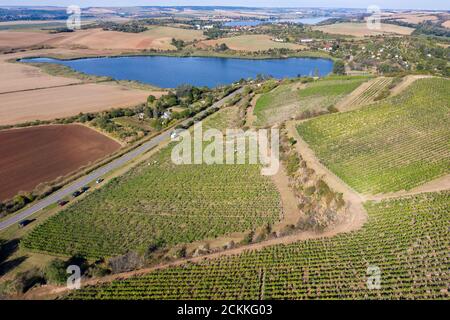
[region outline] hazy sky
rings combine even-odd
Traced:
[[[83,7],[96,6],[127,6],[150,5],[216,5],[274,7],[334,7],[357,8],[364,8],[370,5],[377,5],[382,8],[401,9],[441,9],[450,10],[450,1],[446,0],[374,0],[280,0],[167,0],[163,1],[155,0],[39,0],[0,0],[0,5],[12,5],[16,6],[25,5],[47,5],[58,6],[79,5]]]

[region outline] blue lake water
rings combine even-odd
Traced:
[[[311,25],[316,24],[325,20],[329,19],[331,17],[310,17],[308,18],[285,19],[273,20],[240,20],[225,22],[223,26],[232,27],[255,26],[266,23],[288,22],[295,23],[299,23]]]
[[[258,74],[269,75],[279,79],[289,77],[295,77],[299,75],[306,76],[315,74],[316,69],[320,76],[324,76],[332,72],[333,62],[327,59],[303,58],[271,59],[258,60],[227,58],[199,57],[138,56],[137,56],[132,57],[92,58],[69,60],[61,60],[46,58],[23,59],[24,62],[33,62],[56,63],[70,67],[74,70],[88,74],[100,76],[108,76],[118,80],[134,80],[164,88],[174,88],[182,84],[213,87],[232,83],[242,79],[255,78]]]

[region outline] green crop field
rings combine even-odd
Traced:
[[[450,131],[448,130],[450,121],[450,80],[436,78],[418,80],[400,95],[354,111],[323,116],[304,122],[298,126],[299,133],[311,147],[322,162],[344,181],[359,192],[373,194],[409,190],[426,182],[439,177],[450,172]]]
[[[217,237],[232,232],[242,232],[277,221],[281,210],[279,195],[270,178],[261,176],[259,165],[174,165],[170,158],[172,148],[169,146],[121,177],[113,180],[100,189],[54,216],[36,228],[22,242],[23,246],[34,251],[66,255],[80,253],[90,257],[107,257],[123,253],[129,249],[145,249],[152,241],[161,239],[170,245]],[[212,126],[221,130],[237,116],[237,108],[227,108],[213,115],[204,121],[204,129]]]
[[[258,251],[245,252],[237,256],[223,257],[219,259],[164,269],[143,276],[120,280],[104,285],[87,287],[73,292],[67,297],[71,299],[414,299],[448,299],[449,265],[448,246],[449,242],[448,223],[450,216],[450,191],[423,194],[387,201],[365,203],[370,218],[361,230],[328,238],[304,241],[288,245],[271,246]],[[380,269],[380,289],[369,289],[367,285],[368,275],[368,267]]]
[[[357,88],[360,84],[369,79],[368,77],[353,77],[331,76],[320,80],[303,85],[299,82],[283,84],[271,91],[262,95],[258,100],[255,107],[254,112],[257,118],[256,125],[261,126],[271,125],[275,123],[287,120],[297,116],[306,111],[322,111],[327,109],[328,107],[333,106],[342,98]]]

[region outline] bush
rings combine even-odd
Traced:
[[[242,245],[246,245],[252,243],[253,241],[254,234],[255,234],[253,230],[249,232],[248,232],[244,238],[241,242]]]
[[[341,60],[337,60],[334,64],[333,69],[333,73],[337,74],[338,75],[344,75],[346,73],[345,70],[345,63]]]
[[[10,284],[8,289],[11,290],[11,294],[17,293],[19,294],[27,292],[30,289],[35,286],[45,284],[45,279],[41,271],[35,267],[31,269],[17,274],[13,281]]]
[[[68,277],[67,271],[66,270],[67,266],[65,262],[59,259],[53,259],[47,266],[44,271],[45,277],[48,283],[55,284],[62,284],[66,282]]]
[[[111,269],[112,273],[118,273],[135,270],[143,266],[143,258],[135,252],[134,251],[130,251],[126,253],[126,254],[115,257],[109,259],[109,266]]]
[[[87,276],[92,277],[103,277],[110,274],[112,272],[111,271],[107,266],[105,263],[104,259],[96,261],[93,265],[92,264],[89,268],[87,272]]]

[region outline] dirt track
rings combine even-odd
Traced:
[[[0,131],[0,175],[2,183],[0,185],[0,200],[9,199],[20,191],[30,191],[40,183],[48,182],[72,172],[79,168],[103,157],[120,148],[120,144],[97,132],[81,125],[52,125]]]
[[[391,96],[395,96],[399,94],[405,90],[407,88],[414,82],[419,79],[430,78],[433,76],[423,75],[408,75],[403,78],[403,79],[398,85],[391,90]]]
[[[336,192],[342,193],[344,199],[349,206],[349,219],[340,226],[336,228],[342,232],[349,232],[361,228],[367,219],[367,213],[363,207],[363,203],[366,199],[346,184],[338,177],[322,164],[320,162],[316,157],[314,153],[309,147],[307,143],[301,138],[296,129],[296,121],[288,121],[286,124],[289,136],[294,138],[297,142],[295,145],[298,152],[307,163],[307,166],[315,171],[318,176],[322,176],[322,178],[329,186],[332,189]]]

